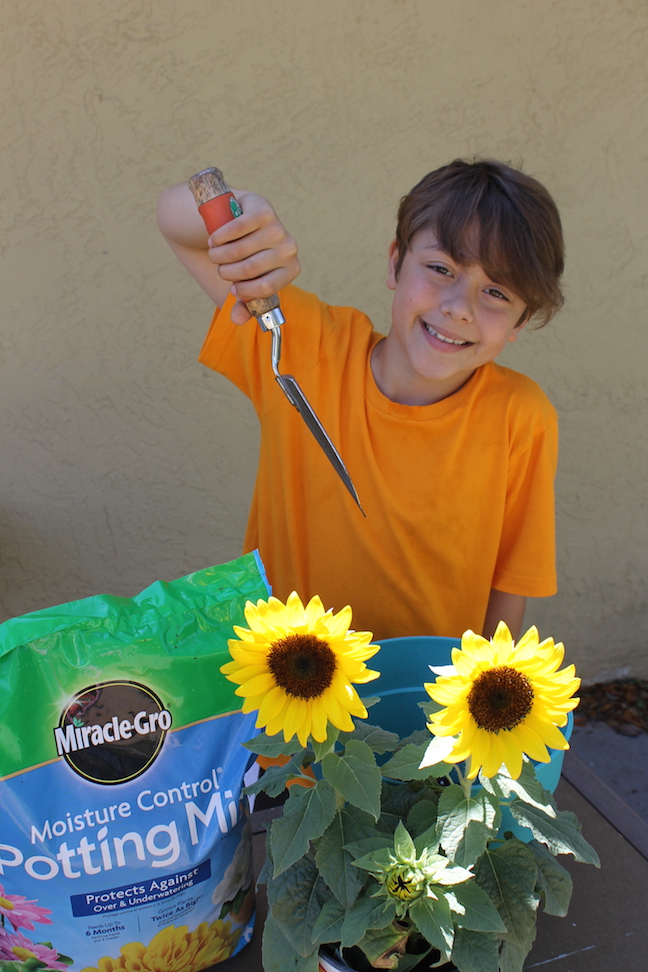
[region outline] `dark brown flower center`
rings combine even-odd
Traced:
[[[468,707],[479,728],[496,733],[502,730],[509,730],[521,723],[531,710],[534,697],[534,691],[528,678],[522,673],[508,666],[499,666],[486,671],[476,678],[468,696]]]
[[[331,684],[336,668],[336,659],[334,653],[326,642],[312,634],[291,634],[273,643],[268,658],[268,666],[277,684],[289,695],[306,700],[319,697]]]

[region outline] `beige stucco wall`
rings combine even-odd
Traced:
[[[2,459],[0,510],[1,618],[102,591],[129,596],[159,577],[167,579],[238,555],[255,468],[256,423],[247,401],[195,361],[210,314],[209,303],[175,262],[156,229],[152,210],[159,190],[209,164],[220,165],[232,183],[268,194],[300,243],[304,285],[332,301],[361,305],[384,330],[390,313],[384,263],[398,199],[424,172],[457,156],[488,155],[520,164],[550,187],[563,213],[568,251],[567,308],[546,330],[525,334],[503,360],[539,380],[561,415],[562,451],[557,485],[560,594],[529,606],[528,619],[567,644],[569,655],[589,679],[626,671],[648,675],[646,373],[648,7],[645,0],[28,0],[4,0],[0,14],[2,326],[0,332]]]

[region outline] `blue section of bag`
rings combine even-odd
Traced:
[[[59,955],[71,957],[73,970],[96,968],[101,957],[119,958],[121,947],[136,943],[145,950],[162,931],[169,938],[185,939],[196,953],[198,928],[206,966],[238,951],[251,937],[253,918],[251,835],[240,801],[242,778],[252,755],[240,744],[254,734],[254,716],[236,712],[167,733],[159,756],[145,773],[126,783],[102,785],[84,780],[61,758],[5,780],[0,787],[1,830],[0,835],[0,897],[22,896],[32,903],[32,929],[20,922],[18,905],[5,915],[0,951],[18,943],[21,936],[36,944],[47,942]]]

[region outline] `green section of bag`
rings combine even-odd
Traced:
[[[156,582],[132,599],[98,595],[15,618],[0,625],[0,778],[55,758],[52,743],[54,729],[70,696],[83,688],[115,678],[130,678],[129,659],[137,656],[138,682],[145,672],[146,682],[156,691],[173,715],[173,729],[239,709],[242,701],[234,694],[235,686],[220,673],[220,666],[230,659],[226,645],[234,624],[245,625],[244,608],[247,600],[267,599],[269,590],[259,555],[255,551],[223,565],[207,568],[171,582]],[[199,669],[194,665],[197,657],[202,659]]]

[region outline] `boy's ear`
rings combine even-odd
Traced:
[[[388,289],[395,290],[397,281],[396,271],[396,267],[399,257],[399,252],[396,239],[393,239],[389,247],[388,276],[386,282]]]
[[[519,333],[526,325],[529,321],[532,315],[531,313],[526,313],[526,314],[519,324],[517,324],[515,328],[508,337],[508,341],[512,343],[516,341]]]

